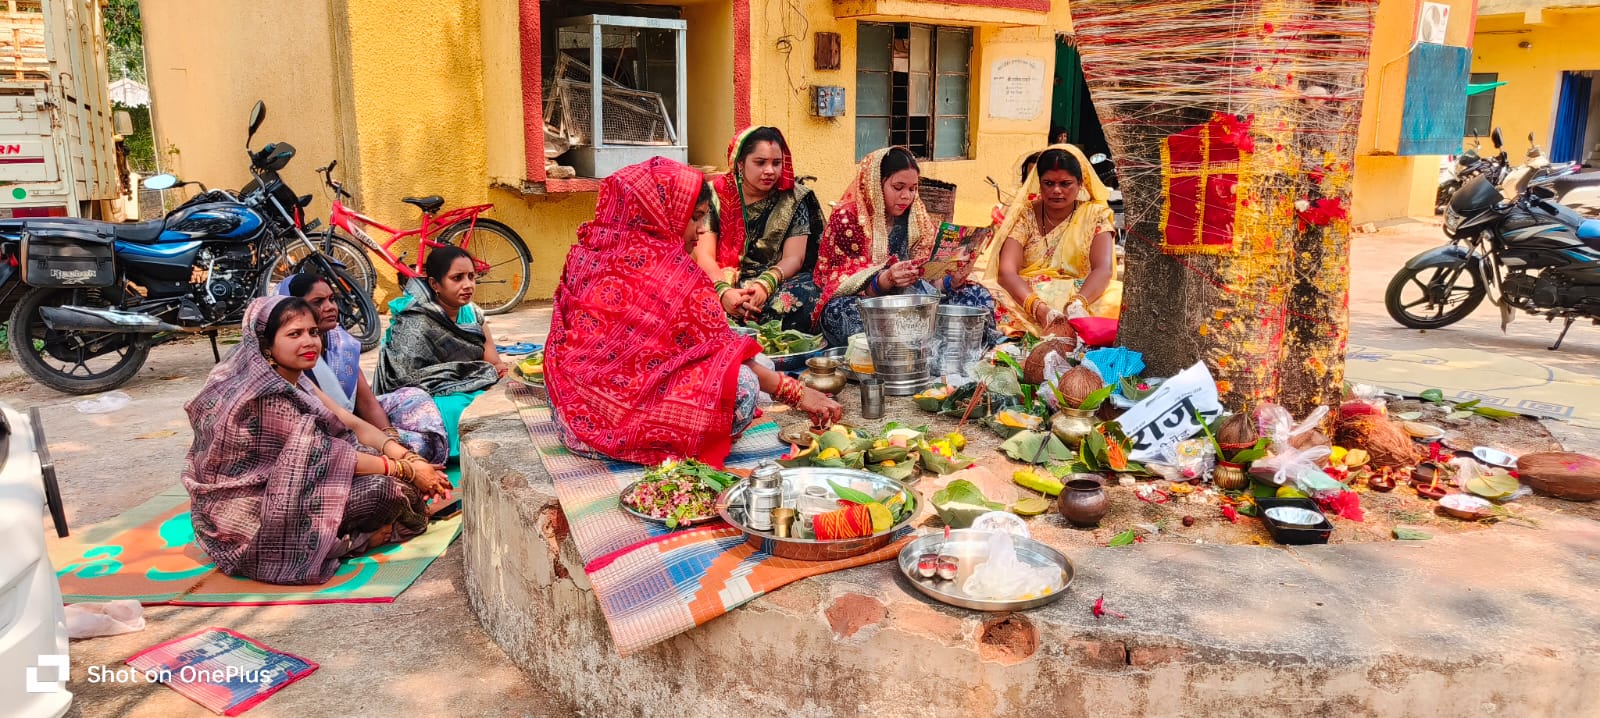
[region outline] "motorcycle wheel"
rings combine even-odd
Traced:
[[[1478,273],[1464,263],[1413,269],[1403,267],[1391,280],[1385,293],[1385,305],[1390,316],[1401,325],[1415,329],[1435,329],[1444,327],[1459,321],[1473,312],[1484,300],[1486,292]],[[1460,283],[1464,276],[1469,284],[1464,286]]]
[[[376,270],[363,245],[332,229],[326,231],[308,235],[312,242],[355,279],[369,296],[376,285]],[[291,242],[262,275],[262,296],[274,293],[280,281],[294,272],[300,263],[304,261],[308,253],[303,244],[296,240]]]
[[[382,337],[382,328],[377,309],[369,292],[362,289],[357,281],[346,271],[333,265],[323,255],[318,254],[307,258],[294,267],[295,272],[308,272],[316,274],[327,280],[333,293],[333,299],[339,307],[341,326],[360,341],[363,353],[377,347]]]
[[[117,388],[132,379],[146,362],[150,346],[142,335],[130,333],[118,334],[51,330],[43,321],[39,308],[73,305],[103,308],[115,306],[94,290],[32,289],[20,299],[11,313],[8,335],[11,352],[25,372],[36,381],[60,392],[77,395],[92,394]]]

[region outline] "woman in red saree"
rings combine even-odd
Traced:
[[[568,447],[579,453],[639,463],[655,463],[671,458],[694,458],[720,468],[727,458],[734,438],[754,420],[759,390],[808,413],[814,425],[828,425],[840,418],[841,407],[829,398],[752,361],[760,349],[754,340],[731,331],[710,279],[688,254],[710,210],[711,190],[700,173],[680,163],[659,157],[620,170],[601,183],[595,219],[579,228],[579,244],[570,250],[558,291],[546,351],[546,381],[557,424]]]
[[[967,279],[972,263],[968,261],[958,271],[930,282],[923,279],[923,264],[931,257],[939,227],[916,193],[921,172],[914,158],[906,148],[892,147],[874,152],[861,161],[856,178],[831,216],[824,233],[815,275],[822,294],[816,310],[820,328],[831,346],[845,346],[850,336],[864,331],[858,303],[866,297],[909,293],[940,296],[943,304],[988,308],[991,314],[986,331],[986,344],[992,345],[1000,339],[993,320],[994,299],[986,288]]]

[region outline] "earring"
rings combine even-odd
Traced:
[[[270,368],[276,369],[279,366],[268,350],[263,350],[262,354]]]

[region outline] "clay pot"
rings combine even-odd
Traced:
[[[1053,434],[1072,450],[1077,451],[1084,440],[1094,429],[1096,422],[1094,412],[1075,409],[1062,408],[1050,418],[1050,428]]]
[[[1381,475],[1374,475],[1368,479],[1367,484],[1370,489],[1379,492],[1387,492],[1392,491],[1395,487],[1395,483],[1393,479],[1387,476]]]
[[[1069,477],[1058,499],[1058,511],[1072,525],[1082,528],[1092,528],[1097,526],[1108,510],[1109,501],[1099,476],[1092,474],[1074,474]]]
[[[1242,465],[1225,462],[1219,462],[1213,470],[1213,483],[1217,488],[1227,490],[1243,490],[1249,486],[1250,480]]]
[[[812,357],[806,361],[808,369],[799,375],[799,381],[804,385],[820,392],[831,396],[842,390],[847,384],[848,380],[843,374],[838,372],[838,363],[831,357]]]
[[[1413,487],[1420,498],[1431,500],[1438,500],[1449,493],[1447,486],[1443,483],[1433,486],[1423,482],[1414,482]]]

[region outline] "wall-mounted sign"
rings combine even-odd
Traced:
[[[1450,7],[1447,3],[1423,2],[1418,16],[1416,42],[1445,45],[1449,23]]]
[[[1045,80],[1045,66],[1041,60],[1030,58],[999,59],[992,67],[989,80],[989,98],[988,115],[993,118],[1017,120],[1033,120],[1041,114],[1044,102]]]

